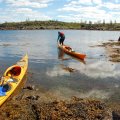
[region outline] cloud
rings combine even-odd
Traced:
[[[90,20],[94,22],[97,21],[105,19],[106,22],[110,22],[110,20],[117,20],[119,23],[120,19],[118,16],[120,16],[120,4],[118,4],[110,2],[104,2],[101,0],[92,0],[80,1],[82,0],[77,1],[73,0],[74,1],[70,1],[69,4],[65,4],[62,9],[61,7],[60,9],[59,7],[58,12],[62,13],[59,15],[58,14],[58,18],[61,18],[63,21],[65,18],[65,21],[71,20],[76,21],[76,22],[82,20],[80,19],[86,20]],[[65,14],[62,14],[63,12]],[[118,2],[117,0],[116,2]],[[67,18],[68,16],[68,20]]]
[[[76,14],[70,14],[68,15],[58,15],[58,19],[62,19],[64,21],[69,22],[73,21],[71,22],[80,22],[80,21],[83,17],[83,15],[79,14],[74,15]]]
[[[19,13],[32,13],[33,12],[32,9],[28,8],[20,8],[16,9],[16,12]]]
[[[0,21],[3,22],[7,21],[12,22],[19,21],[17,22],[22,21],[23,21],[29,18],[31,20],[49,20],[52,18],[36,10],[34,10],[30,8],[12,8],[14,9],[7,8],[9,9],[5,9],[3,13],[2,11],[4,10],[2,9],[0,9],[1,14]]]
[[[81,0],[77,1],[79,0],[73,0],[69,2],[70,3],[65,4],[63,8],[59,8],[58,11],[72,11],[76,12],[81,10],[85,4],[86,7],[87,6],[91,6],[93,4],[91,0],[83,0],[85,1]]]
[[[13,14],[12,11],[12,10],[16,9],[16,13],[17,11],[18,15],[14,12],[15,16],[17,16],[23,14],[23,18],[25,19],[25,17],[29,17],[32,19],[36,19],[43,20],[43,18],[47,20],[53,18],[51,19],[56,19],[64,21],[74,22],[78,22],[82,20],[81,19],[84,21],[91,21],[96,22],[104,19],[106,21],[104,22],[109,22],[112,20],[116,20],[116,22],[120,22],[120,4],[119,0],[113,0],[109,1],[101,0],[66,0],[59,3],[61,4],[57,4],[57,1],[53,0],[0,0],[2,8],[1,6],[1,8],[2,10],[0,10],[2,15],[1,14],[1,18],[4,19],[8,17],[11,21],[11,19],[18,19],[18,18],[12,18],[13,15],[11,15],[11,18],[10,18],[10,14]],[[3,9],[6,16],[2,16],[3,15]],[[19,16],[19,20],[20,19],[22,19],[21,16]],[[43,13],[42,14],[40,10],[42,10]],[[9,11],[7,10],[10,9]],[[35,13],[35,18],[34,16]],[[49,16],[53,16],[51,17],[50,17]],[[31,16],[30,14],[31,12]],[[48,13],[49,15],[48,17]],[[49,7],[50,6],[52,7]]]
[[[94,78],[102,78],[113,77],[118,79],[120,76],[120,71],[115,69],[117,68],[115,67],[118,67],[114,64],[115,65],[111,65],[111,63],[103,61],[96,61],[98,62],[91,63],[87,65],[83,65],[83,64],[78,65],[77,63],[73,63],[71,62],[69,66],[73,68],[77,68],[78,71],[80,71],[80,73],[85,74],[87,76]]]
[[[73,8],[68,9],[70,8],[65,9],[68,11],[72,10],[70,11],[74,12],[72,15],[72,13],[65,15],[67,14],[63,15],[58,15],[58,17],[66,20],[67,21],[68,20],[73,21],[77,21],[75,22],[82,20],[80,19],[89,20],[96,21],[105,19],[108,23],[112,17],[113,14],[108,13],[107,14],[105,10],[98,9],[97,7],[93,7],[89,6],[90,7],[81,7],[77,9],[75,8],[71,9]]]
[[[23,21],[29,18],[31,20],[48,20],[53,19],[47,15],[46,15],[45,11],[44,13],[40,12],[39,8],[45,8],[49,6],[49,4],[51,4],[53,0],[4,0],[2,4],[0,5],[2,6],[3,4],[8,7],[3,8],[5,7],[1,7],[0,11],[1,12],[0,21],[0,22],[4,22],[7,21],[12,22]]]
[[[97,9],[98,11],[98,8],[94,6],[91,6],[92,4],[90,1],[91,5],[87,6],[82,6],[81,3],[83,2],[77,2],[73,1],[67,5],[63,5],[65,6],[63,8],[59,8],[58,11],[71,12],[80,12],[81,13],[87,10],[89,12],[93,11],[92,12],[94,11],[94,13]],[[83,3],[85,4],[84,1]],[[88,3],[87,2],[87,4],[88,4]]]
[[[92,5],[92,0],[83,0],[85,1],[81,0],[74,0],[76,1],[71,1],[71,3],[69,4],[73,5],[77,5],[81,4],[86,5]]]
[[[69,72],[64,70],[65,69],[60,68],[60,66],[55,66],[55,68],[54,66],[52,70],[50,69],[51,70],[48,69],[46,73],[48,76],[53,77],[66,75],[70,75],[70,73]]]
[[[80,91],[75,90],[65,87],[57,87],[59,88],[54,88],[49,91],[49,92],[54,94],[51,94],[57,97],[55,98],[62,99],[68,99],[72,97],[72,96],[76,96],[80,98],[91,98],[95,99],[93,98],[104,99],[108,99],[112,94],[112,92],[107,92],[103,90],[92,89],[88,91],[90,92],[86,92],[86,90],[83,94],[83,92],[78,92]]]
[[[115,0],[115,3],[120,3],[119,0]]]
[[[116,10],[120,11],[120,4],[116,4],[108,2],[103,4],[102,3],[102,7],[105,7],[111,10]]]
[[[112,64],[112,66],[110,62],[101,61],[100,59],[100,61],[96,61],[95,63],[95,61],[92,63],[86,64],[88,65],[80,64],[78,63],[80,62],[71,62],[68,64],[69,68],[72,68],[76,70],[82,74],[83,74],[89,77],[97,79],[95,78],[105,78],[110,77],[117,78],[117,80],[120,76],[120,71],[115,68],[117,67],[116,64]],[[55,65],[52,70],[50,69],[47,70],[46,73],[48,76],[54,77],[57,76],[70,75],[70,73],[69,72],[64,70],[62,67],[63,66],[57,66]]]
[[[102,0],[93,0],[93,3],[96,4],[102,4]]]
[[[86,0],[82,1],[84,0],[79,0],[78,3],[78,4],[91,5],[92,5],[92,0]]]
[[[43,3],[48,3],[53,1],[55,0],[29,0],[32,1]]]
[[[11,6],[20,7],[27,7],[40,8],[44,8],[48,6],[50,4],[48,3],[54,0],[5,0],[6,3]]]

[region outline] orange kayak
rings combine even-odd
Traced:
[[[58,48],[59,48],[65,52],[67,54],[82,60],[85,60],[83,59],[87,56],[84,54],[83,54],[73,51],[74,50],[70,47],[66,45],[60,45],[58,42]]]

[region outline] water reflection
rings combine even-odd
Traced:
[[[78,59],[70,56],[68,55],[66,55],[66,54],[62,49],[58,48],[58,59],[63,60],[61,61],[67,60],[71,60],[74,59],[78,61],[84,63],[82,64],[86,64],[87,63],[83,60]],[[63,61],[61,65],[60,63],[60,67],[63,68],[61,69],[65,71],[65,75],[67,70],[67,72],[71,73],[76,71],[77,70],[64,64],[64,63]],[[70,61],[67,62],[69,63]],[[67,57],[66,58],[66,56],[67,56]]]
[[[71,73],[72,72],[77,71],[73,68],[71,68],[63,64],[60,65],[62,69]]]
[[[78,59],[78,58],[67,55],[62,49],[58,48],[58,59],[65,60],[67,60],[74,59],[83,63],[84,64],[86,64],[86,61],[84,60]],[[66,55],[70,57],[68,57],[64,56]]]
[[[66,57],[64,51],[62,49],[58,48],[58,59],[65,60],[70,60],[71,58],[70,57]]]
[[[54,97],[55,95],[57,99],[68,99],[72,97],[70,96],[76,96],[80,98],[87,98],[85,97],[89,98],[93,98],[106,99],[110,98],[110,97],[112,94],[112,92],[108,91],[101,90],[93,89],[88,92],[82,92],[78,91],[65,87],[60,87],[52,89],[48,92],[53,93]]]
[[[63,59],[64,55],[64,51],[63,50],[58,48],[58,59]]]
[[[87,57],[84,62],[77,59],[67,55],[57,49],[56,42],[57,35],[58,31],[56,30],[34,30],[20,31],[0,31],[0,59],[1,73],[11,64],[12,64],[27,52],[29,56],[29,72],[33,71],[32,77],[29,76],[29,82],[34,81],[34,84],[41,86],[49,91],[53,94],[55,90],[54,95],[59,93],[62,97],[62,94],[65,98],[67,94],[69,96],[75,95],[81,97],[82,95],[86,96],[99,95],[103,98],[108,97],[111,93],[105,89],[115,90],[114,89],[120,90],[120,82],[119,77],[120,79],[120,64],[114,64],[108,61],[105,57],[106,54],[103,47],[90,47],[88,46],[97,45],[102,42],[106,42],[110,39],[118,39],[120,33],[116,31],[97,31],[65,30],[62,31],[66,34],[66,39],[65,43],[73,47],[76,51],[80,51],[82,53],[86,53]],[[59,96],[55,95],[59,98]]]
[[[86,65],[80,64],[76,62],[70,62],[69,65],[71,67],[77,68],[77,69],[81,74],[85,74],[87,76],[94,78],[105,78],[109,77],[118,78],[120,77],[120,71],[116,68],[119,66],[120,68],[120,65],[114,64],[110,62],[106,61],[107,62],[100,60],[96,61],[88,62]]]
[[[27,46],[31,43],[23,43],[13,42],[15,43],[7,42],[0,42],[0,46],[6,47],[13,46]]]
[[[55,66],[51,69],[49,69],[46,71],[46,75],[51,76],[49,77],[61,76],[68,75],[69,77],[70,73],[69,72],[64,70],[64,69],[61,68],[61,66],[57,65]]]

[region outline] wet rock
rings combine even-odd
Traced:
[[[40,116],[40,112],[39,105],[35,104],[32,104],[31,108],[34,115],[35,120],[40,120],[41,119]]]
[[[120,111],[118,112],[119,111],[114,111],[112,112],[113,120],[120,120]]]
[[[113,41],[109,41],[111,42],[101,43],[103,44],[98,46],[101,47],[105,47],[106,50],[109,57],[109,61],[116,62],[120,62],[120,42]],[[104,55],[99,55],[102,56]]]
[[[83,98],[72,97],[72,99],[68,101],[64,100],[58,101],[56,100],[51,102],[45,103],[46,102],[41,102],[38,100],[36,100],[40,97],[37,95],[31,95],[27,97],[25,98],[27,99],[17,100],[13,100],[9,102],[7,102],[5,106],[4,106],[0,109],[0,120],[2,120],[1,118],[3,118],[6,120],[19,120],[17,119],[24,120],[63,120],[112,120],[112,113],[110,109],[106,106],[106,104],[98,100],[87,99]],[[113,114],[115,118],[115,114],[113,112]],[[118,112],[117,115],[119,115]],[[2,114],[5,113],[7,114]],[[114,118],[113,120],[115,120]]]
[[[40,114],[44,115],[46,119],[51,118],[51,120],[63,120],[61,119],[67,120],[71,119],[72,120],[79,120],[77,119],[84,120],[112,120],[112,118],[110,114],[107,113],[109,113],[109,109],[105,106],[105,104],[99,101],[91,100],[80,99],[75,97],[71,99],[73,100],[71,101],[64,101],[54,102],[42,105],[41,106]],[[47,112],[44,112],[45,111]]]
[[[39,98],[39,96],[37,95],[33,95],[35,96],[29,96],[25,98],[27,99],[34,100],[38,100]]]
[[[22,89],[34,90],[35,88],[35,86],[33,84],[32,86],[30,85],[25,87]]]
[[[35,88],[35,91],[39,91],[38,87],[36,90]]]

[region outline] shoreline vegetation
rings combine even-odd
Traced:
[[[73,22],[65,22],[52,20],[44,21],[31,21],[27,20],[23,22],[9,22],[1,23],[0,26],[0,30],[39,30],[43,29],[41,30],[46,29],[68,29],[83,30],[103,30],[116,31],[120,31],[120,23],[118,23],[110,21],[110,23],[105,23],[105,21],[101,22],[103,23],[99,22],[93,24],[90,20],[87,24],[87,22],[79,22],[81,23]]]

